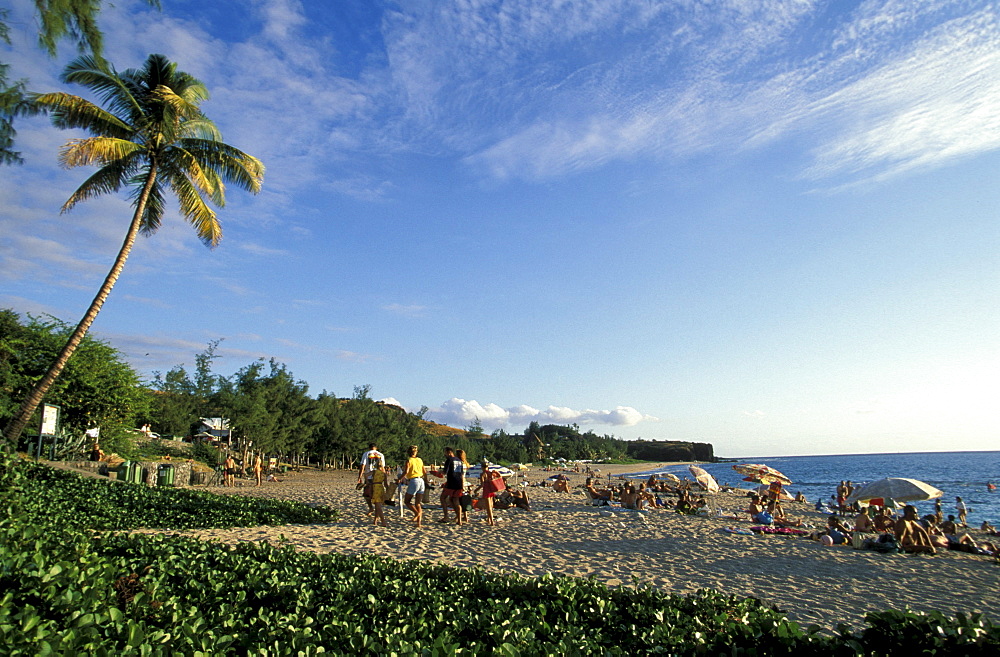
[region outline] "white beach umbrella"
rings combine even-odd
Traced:
[[[918,480],[906,478],[886,478],[867,484],[856,491],[847,499],[849,503],[856,501],[867,501],[877,499],[887,500],[891,499],[900,502],[919,501],[937,498],[943,495],[942,491],[930,485]]]
[[[688,468],[698,484],[707,491],[711,493],[719,492],[721,489],[714,477],[702,468],[697,466],[692,465]]]
[[[498,464],[488,464],[488,469],[496,472],[500,474],[500,476],[506,478],[514,475],[516,473],[511,469]],[[482,469],[480,465],[470,467],[469,472],[470,475],[481,473]]]

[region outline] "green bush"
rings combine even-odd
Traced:
[[[188,489],[150,487],[83,477],[77,474],[10,457],[1,457],[0,462],[0,491],[0,501],[6,499],[15,504],[20,518],[28,523],[49,523],[62,528],[124,530],[147,527],[181,529],[239,527],[266,525],[326,523],[337,517],[337,511],[324,507],[310,507],[302,503],[237,496],[226,496]]]
[[[207,443],[199,440],[191,445],[191,454],[194,459],[214,468],[218,466],[223,460],[220,450]]]
[[[610,588],[594,580],[546,576],[530,578],[364,555],[317,554],[257,543],[242,543],[234,547],[173,535],[133,535],[83,530],[94,520],[72,524],[63,515],[39,515],[25,499],[42,493],[51,502],[82,491],[36,466],[0,456],[0,644],[8,655],[68,654],[211,655],[314,655],[319,653],[389,655],[618,655],[647,654],[692,655],[883,655],[906,654],[994,655],[1000,650],[1000,628],[983,618],[891,611],[867,616],[868,627],[857,634],[842,625],[836,635],[821,634],[816,627],[804,629],[776,609],[751,598],[743,599],[710,591],[682,597],[651,588]],[[115,511],[125,516],[124,526],[140,526],[145,511],[133,516],[132,507],[122,506]],[[140,491],[143,487],[92,480],[107,489]],[[220,501],[204,498],[206,506]]]
[[[145,441],[130,455],[133,460],[153,460],[158,459],[164,456],[169,456],[173,459],[186,459],[193,456],[193,450],[177,447],[172,444],[159,440],[154,440]]]

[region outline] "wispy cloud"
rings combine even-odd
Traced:
[[[791,137],[810,143],[811,163],[806,163],[801,175],[818,180],[835,176],[887,178],[917,167],[941,165],[957,158],[1000,148],[1000,28],[995,8],[979,3],[980,10],[952,16],[963,9],[950,3],[922,3],[918,12],[913,3],[869,3],[862,6],[835,31],[818,33],[820,39],[809,51],[789,35],[794,28],[817,27],[808,3],[765,3],[747,13],[721,2],[713,17],[660,15],[656,24],[668,37],[642,48],[624,38],[613,64],[601,66],[598,78],[570,79],[529,102],[535,112],[524,112],[526,122],[465,157],[465,163],[491,177],[541,180],[599,167],[611,161],[641,157],[685,157],[695,154],[733,152]],[[656,66],[669,67],[671,73],[657,85]],[[653,83],[637,85],[640,74]]]
[[[408,304],[410,305],[394,303],[382,306],[382,309],[394,314],[412,318],[423,317],[429,309],[427,306],[416,304]]]
[[[238,245],[238,248],[242,250],[257,256],[261,256],[267,258],[284,258],[292,255],[288,250],[271,248],[254,243],[245,242]]]

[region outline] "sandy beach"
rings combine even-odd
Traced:
[[[866,612],[907,606],[915,610],[938,610],[951,615],[978,611],[1000,621],[1000,565],[990,558],[949,551],[932,556],[882,554],[839,546],[827,547],[804,537],[730,535],[722,530],[728,526],[749,527],[750,522],[688,516],[665,510],[640,513],[593,507],[580,487],[586,475],[569,473],[572,493],[556,493],[549,488],[527,487],[534,512],[498,510],[499,527],[488,527],[476,511],[470,525],[459,527],[433,522],[440,514],[435,492],[425,512],[427,524],[418,530],[394,507],[386,507],[389,528],[373,527],[360,493],[355,490],[356,471],[305,471],[287,474],[281,482],[269,482],[258,488],[241,479],[235,489],[211,488],[215,492],[294,500],[341,509],[341,519],[331,524],[175,532],[228,543],[243,541],[287,542],[299,549],[318,552],[371,553],[399,559],[431,560],[462,567],[480,567],[531,576],[550,574],[595,578],[612,586],[646,584],[679,594],[707,588],[743,596],[755,596],[786,611],[791,619],[832,629],[840,621],[858,626]],[[788,514],[818,527],[826,522],[808,505],[787,503]],[[722,509],[733,510],[746,506],[745,496],[725,492],[716,497]],[[602,467],[602,476],[649,469],[650,465]],[[551,474],[533,470],[527,481],[539,482]]]

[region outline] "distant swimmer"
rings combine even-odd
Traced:
[[[992,492],[996,490],[997,486],[991,482],[987,482],[987,490],[988,492]]]

